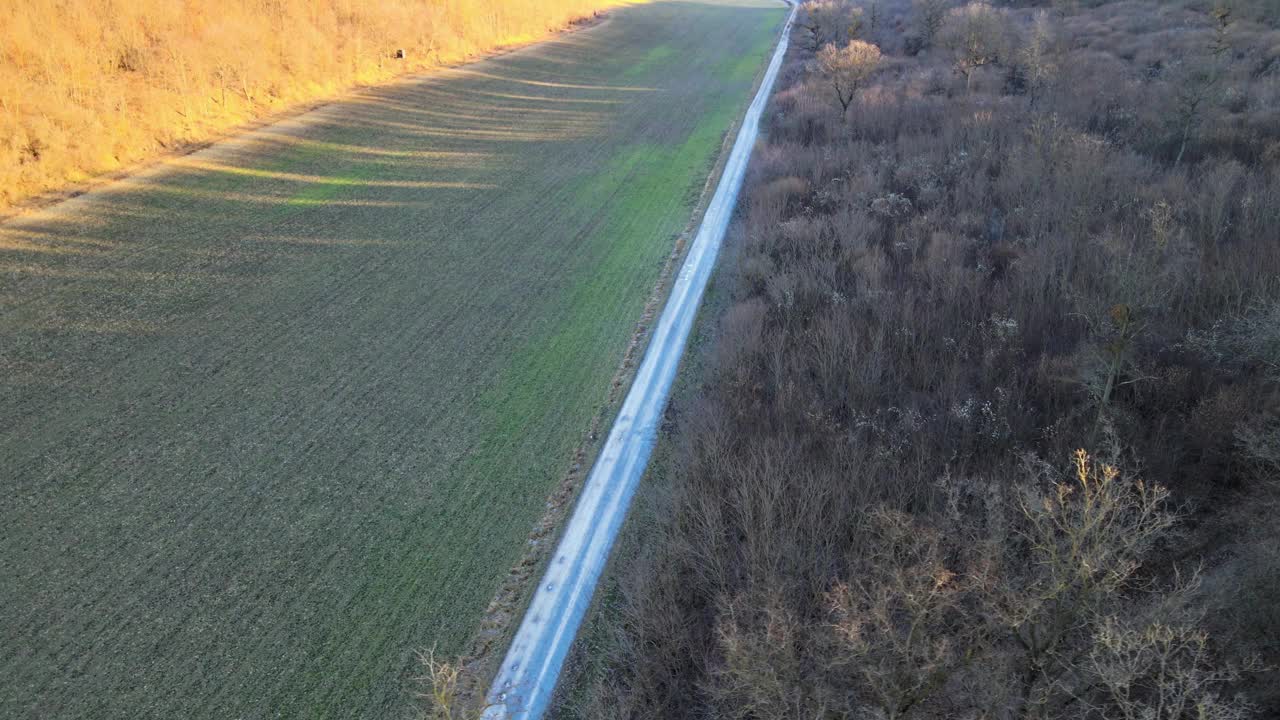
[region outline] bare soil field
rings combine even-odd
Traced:
[[[599,410],[647,300],[715,160],[723,135],[744,107],[786,9],[765,0],[657,3],[619,9],[603,24],[509,55],[354,95],[347,100],[0,227],[0,596],[0,717],[398,717],[407,713],[415,650],[434,642],[444,654],[461,651]]]

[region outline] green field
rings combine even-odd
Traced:
[[[639,4],[614,11],[607,22],[516,53],[353,96],[288,132],[262,132],[0,228],[0,718],[131,718],[402,717],[408,713],[414,650],[435,643],[443,653],[460,652],[539,516],[606,395],[637,321],[732,122],[744,108],[786,10],[766,0]]]

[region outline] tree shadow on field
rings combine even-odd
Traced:
[[[565,80],[565,72],[577,73],[606,51],[605,38],[579,32],[536,48],[358,93],[306,115],[194,153],[34,215],[0,225],[0,331],[6,339],[0,354],[0,368],[30,367],[21,349],[75,357],[83,354],[75,346],[97,333],[166,334],[230,299],[259,302],[242,296],[281,274],[306,273],[312,262],[331,263],[335,254],[360,257],[421,251],[434,235],[466,232],[465,221],[506,192],[520,166],[554,154],[574,155],[574,144],[597,140],[637,94],[655,89]],[[41,377],[19,370],[8,382],[44,385]],[[370,238],[369,228],[395,227]]]

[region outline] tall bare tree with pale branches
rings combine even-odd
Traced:
[[[943,44],[953,52],[955,70],[965,78],[966,90],[971,90],[974,71],[982,67],[1002,64],[1009,52],[1011,30],[1007,15],[1001,10],[982,0],[978,0],[953,9],[949,13],[940,38]]]

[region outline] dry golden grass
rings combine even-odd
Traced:
[[[619,0],[300,0],[228,0],[213,4],[159,0],[13,0],[0,4],[0,207],[151,157],[164,149],[209,139],[218,132],[296,104],[320,99],[355,85],[381,81],[403,72],[454,62],[496,47],[535,40]]]

